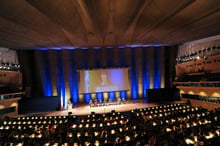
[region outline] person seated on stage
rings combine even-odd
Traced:
[[[98,104],[98,103],[97,99],[95,99],[94,104],[96,107]]]
[[[118,104],[121,104],[121,98],[119,96],[118,100]]]
[[[98,105],[102,106],[103,104],[103,103],[102,99],[99,99]]]
[[[72,109],[73,107],[73,102],[71,97],[68,102],[68,109]]]
[[[103,105],[107,105],[106,99],[104,97]]]
[[[112,101],[110,97],[108,103],[109,101],[109,105],[113,104],[112,103]]]
[[[124,97],[122,97],[122,103],[125,103],[126,101]]]
[[[94,105],[93,104],[92,97],[89,102],[90,107]]]

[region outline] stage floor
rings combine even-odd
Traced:
[[[18,115],[18,117],[23,116],[58,116],[63,115],[61,116],[68,115],[69,112],[72,112],[72,115],[88,115],[92,113],[90,112],[94,112],[97,114],[109,113],[110,112],[113,110],[114,110],[117,112],[122,112],[129,111],[133,109],[139,109],[143,108],[152,107],[160,105],[176,103],[185,103],[182,101],[177,101],[162,103],[147,103],[146,100],[131,100],[123,104],[118,105],[114,105],[95,107],[90,107],[90,105],[88,104],[80,104],[74,105],[74,108],[60,111],[54,111],[38,113],[32,113],[24,115]]]

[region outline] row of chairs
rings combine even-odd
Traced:
[[[91,115],[83,116],[50,116],[46,117],[42,116],[38,117],[22,117],[10,119],[5,119],[1,125],[0,130],[2,134],[1,140],[3,140],[2,144],[23,144],[34,143],[42,145],[101,145],[110,144],[114,145],[121,144],[125,145],[146,144],[154,143],[156,136],[172,135],[172,133],[177,133],[181,127],[183,131],[190,129],[198,129],[198,127],[205,127],[208,125],[214,126],[211,130],[207,129],[210,133],[203,136],[197,135],[197,140],[186,135],[183,140],[185,144],[201,142],[201,137],[206,137],[210,140],[219,137],[219,131],[214,125],[219,125],[220,119],[219,121],[220,109],[214,112],[210,112],[200,107],[194,107],[184,104],[170,104],[168,105],[164,105],[140,109],[136,109],[126,112],[117,112],[113,111],[107,114],[99,114],[91,113]],[[50,137],[48,138],[45,131],[49,131]],[[162,132],[157,132],[158,130],[167,132],[165,134]],[[7,137],[7,135],[14,135],[11,137]],[[28,125],[28,120],[32,123]],[[47,122],[51,120],[51,124]],[[23,122],[27,122],[24,125]]]

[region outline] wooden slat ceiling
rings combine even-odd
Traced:
[[[93,47],[116,46],[147,45],[178,45],[186,42],[195,40],[220,34],[220,0],[0,0],[0,46],[15,49],[30,49],[46,47]]]

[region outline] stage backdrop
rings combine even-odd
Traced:
[[[34,51],[18,51],[19,61],[23,75],[23,81],[24,87],[30,87],[32,97],[37,96],[60,96],[63,108],[67,108],[67,102],[71,99],[74,103],[85,102],[89,102],[90,98],[104,99],[110,98],[114,100],[120,97],[129,98],[127,99],[147,98],[146,89],[162,88],[169,87],[170,78],[175,76],[174,71],[174,67],[177,51],[176,47],[111,47],[104,48],[88,48],[66,49],[58,48],[57,50],[53,50],[45,48],[41,48]],[[118,91],[107,90],[110,92],[86,92],[80,89],[78,84],[79,76],[77,71],[80,70],[116,68],[129,68],[129,84],[125,88],[131,87],[129,91]],[[84,92],[86,94],[80,94],[80,92]]]

